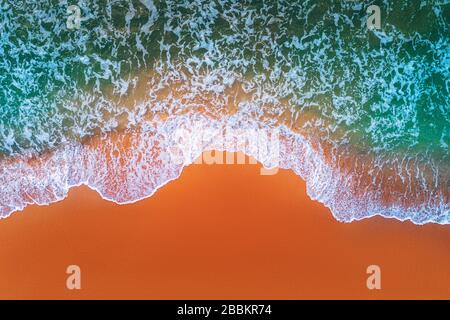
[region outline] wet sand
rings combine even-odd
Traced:
[[[323,205],[307,198],[304,182],[288,170],[271,176],[259,175],[259,165],[203,165],[186,167],[180,179],[170,182],[150,198],[130,205],[119,205],[103,200],[96,192],[84,187],[72,189],[67,199],[49,206],[32,206],[0,222],[0,298],[46,299],[111,298],[138,299],[260,299],[344,298],[425,298],[450,299],[450,226],[430,225],[421,226],[378,217],[348,224],[337,222]],[[65,269],[72,263],[81,267],[81,290],[67,290]],[[366,286],[366,267],[373,264],[381,266],[381,290],[368,290]]]

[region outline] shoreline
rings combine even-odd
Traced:
[[[178,179],[172,181],[149,198],[133,204],[119,205],[107,201],[85,186],[71,189],[66,199],[45,207],[33,205],[5,220],[0,220],[0,298],[112,299],[291,299],[334,298],[401,299],[405,298],[446,299],[450,297],[449,261],[450,247],[450,228],[436,224],[419,225],[378,217],[347,223],[336,222],[328,208],[308,198],[305,182],[286,169],[273,176],[259,176],[260,165],[201,165],[187,166]],[[79,292],[65,289],[65,268],[71,264],[80,265],[82,272],[82,288]],[[382,271],[382,291],[372,291],[365,288],[366,266],[379,263]]]
[[[225,146],[219,134],[236,118],[214,122],[206,116],[192,115],[151,124],[147,127],[129,132],[115,132],[103,137],[92,137],[87,144],[69,145],[39,158],[10,160],[5,162],[0,179],[8,188],[3,189],[1,196],[4,200],[1,212],[7,217],[11,211],[16,212],[29,203],[53,203],[66,197],[70,188],[84,184],[99,192],[103,198],[122,204],[132,203],[149,197],[168,182],[178,178],[183,167],[194,162],[204,150],[243,151],[270,168],[277,167],[291,170],[308,184],[310,197],[330,208],[336,220],[349,222],[379,215],[386,218],[393,217],[401,221],[410,220],[419,225],[430,223],[449,224],[448,195],[445,191],[444,176],[430,175],[432,168],[424,168],[421,175],[416,175],[418,169],[414,160],[394,159],[387,163],[388,168],[384,170],[367,157],[342,155],[331,147],[291,132],[289,128],[281,127],[280,132],[278,156],[266,151],[261,151],[257,141],[238,142],[242,135],[235,132],[231,136],[231,144]],[[200,135],[200,145],[196,146],[197,134],[206,128],[218,130],[215,136],[205,142]],[[180,144],[175,128],[188,130],[191,141]],[[239,130],[259,130],[258,122],[238,122]],[[184,163],[178,163],[171,157],[173,150],[184,153]],[[271,129],[263,128],[269,137]],[[241,115],[234,115],[240,120]],[[11,182],[11,176],[16,178]]]

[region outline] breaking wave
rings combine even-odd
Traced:
[[[70,187],[85,184],[96,190],[106,199],[120,203],[133,202],[152,195],[160,187],[174,179],[205,150],[243,151],[268,167],[276,166],[292,170],[306,181],[310,197],[325,204],[338,220],[347,222],[376,215],[423,223],[450,223],[449,193],[450,181],[450,101],[450,1],[379,1],[383,10],[381,30],[370,31],[365,27],[367,4],[353,1],[182,1],[109,1],[80,1],[81,29],[69,30],[66,26],[68,1],[2,1],[0,8],[0,73],[0,216],[5,217],[32,204],[47,204],[65,198]],[[237,130],[279,131],[279,153],[262,152],[253,141],[241,141]],[[178,128],[186,129],[194,140],[202,131],[214,129],[216,133],[194,148],[178,142],[176,134]],[[173,151],[178,148],[186,156],[182,163],[173,160]],[[224,144],[219,138],[227,131],[230,141]]]

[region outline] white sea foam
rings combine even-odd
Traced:
[[[365,6],[349,1],[265,1],[254,6],[238,0],[203,1],[180,0],[154,1],[80,1],[83,18],[80,31],[68,32],[64,26],[66,10],[47,1],[16,1],[1,2],[0,9],[0,103],[0,152],[5,155],[0,164],[0,212],[3,217],[32,203],[47,204],[64,198],[71,186],[85,184],[99,191],[105,199],[125,203],[147,197],[167,182],[178,177],[183,166],[169,162],[168,155],[177,128],[184,126],[195,133],[213,128],[220,131],[230,127],[237,129],[279,130],[282,138],[280,166],[292,170],[307,181],[309,196],[327,205],[339,221],[350,221],[378,214],[419,223],[449,223],[449,182],[450,60],[449,28],[445,15],[449,0],[422,4],[419,12],[414,11],[414,1],[384,1],[384,28],[371,34],[365,27]],[[190,155],[185,166],[207,148],[225,148],[212,138]],[[226,146],[229,151],[245,151],[267,165],[270,161],[254,151]],[[403,9],[415,14],[402,17],[403,27],[396,27],[396,18]],[[414,21],[427,18],[428,24],[419,28]],[[80,143],[88,138],[100,140],[94,145]],[[125,148],[121,140],[132,142],[132,148]]]
[[[103,198],[121,204],[130,203],[149,197],[161,187],[170,181],[179,177],[183,168],[193,162],[203,150],[222,149],[224,145],[220,139],[199,139],[204,142],[201,149],[187,147],[184,151],[188,161],[181,164],[170,155],[174,147],[179,149],[180,145],[174,134],[177,128],[183,127],[193,134],[206,130],[226,131],[230,126],[238,127],[244,130],[265,130],[261,123],[249,120],[243,120],[242,115],[237,114],[226,119],[214,120],[202,115],[183,116],[162,122],[156,122],[134,131],[125,132],[114,137],[107,136],[92,144],[70,144],[56,150],[49,155],[32,160],[24,156],[14,159],[7,159],[2,162],[0,177],[1,216],[6,217],[15,211],[21,210],[30,204],[44,205],[64,199],[72,186],[86,185],[99,192]],[[354,193],[354,185],[359,175],[348,175],[340,172],[327,161],[323,151],[312,146],[311,142],[281,125],[280,130],[280,168],[290,169],[307,182],[308,195],[314,200],[319,201],[327,206],[338,220],[348,222],[377,215],[412,221],[417,224],[432,222],[444,224],[450,223],[449,202],[442,194],[430,195],[428,199],[418,205],[406,206],[400,201],[383,206],[381,199],[382,192],[365,192],[361,195]],[[226,145],[225,151],[242,151],[262,162],[267,167],[274,166],[270,159],[261,159],[257,147],[249,139],[247,144],[232,143]],[[233,130],[229,130],[230,138],[238,141],[241,137],[237,134],[233,137]],[[124,147],[125,140],[129,148]]]

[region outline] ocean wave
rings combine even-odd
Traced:
[[[261,145],[251,140],[242,141],[242,130],[265,130],[268,137],[272,133],[265,125],[249,119],[238,113],[225,119],[215,119],[199,114],[178,117],[161,122],[155,122],[135,130],[93,138],[87,143],[67,145],[40,157],[21,157],[3,160],[0,173],[1,199],[0,213],[2,218],[31,204],[43,205],[64,199],[72,186],[86,185],[99,192],[103,198],[121,204],[134,202],[150,196],[168,182],[179,177],[184,167],[191,164],[206,150],[241,151],[253,157],[269,168],[276,165],[280,168],[289,169],[307,181],[308,196],[328,206],[337,220],[349,222],[377,215],[411,221],[417,224],[432,223],[450,224],[449,201],[446,182],[442,177],[439,167],[433,167],[435,171],[431,177],[424,175],[425,170],[413,159],[390,164],[391,171],[384,169],[374,172],[376,163],[355,158],[339,159],[339,153],[307,139],[283,126],[279,127],[279,154],[261,152]],[[191,141],[202,142],[194,147],[188,143],[180,144],[176,132],[181,128],[189,132]],[[207,139],[194,137],[205,129],[216,133]],[[182,162],[173,157],[174,149],[181,149],[183,155]],[[226,132],[229,139],[225,145],[220,137]]]
[[[367,29],[365,4],[352,1],[251,1],[219,0],[115,1],[109,0],[85,1],[78,3],[82,17],[79,30],[68,30],[66,25],[68,1],[5,1],[0,4],[0,106],[0,212],[3,217],[32,203],[47,204],[65,198],[70,187],[85,184],[99,191],[105,199],[125,203],[147,197],[167,182],[178,177],[182,169],[208,148],[224,149],[213,139],[202,145],[182,164],[171,163],[168,154],[174,147],[172,139],[177,128],[186,127],[195,135],[214,126],[218,130],[256,128],[263,131],[280,130],[282,145],[279,166],[293,171],[307,181],[309,196],[327,205],[339,221],[350,221],[378,214],[419,223],[449,223],[450,70],[449,1],[383,1],[382,29],[371,31]],[[268,159],[249,150],[226,149],[244,151],[271,167]]]

